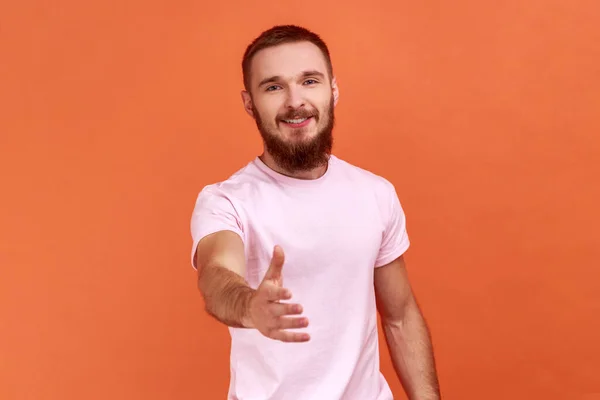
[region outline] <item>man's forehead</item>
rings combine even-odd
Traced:
[[[288,43],[263,49],[256,53],[253,59],[251,68],[253,77],[253,81],[257,82],[268,76],[280,76],[284,78],[291,78],[297,76],[308,70],[318,71],[327,76],[327,66],[325,58],[320,49],[315,45],[309,42],[299,42],[295,43]]]

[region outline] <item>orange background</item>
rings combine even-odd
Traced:
[[[2,194],[0,212],[0,399],[224,399],[227,387],[229,339],[226,329],[205,315],[189,260],[190,248],[189,220],[197,192],[206,184],[226,178],[261,151],[259,136],[242,107],[240,62],[245,45],[261,31],[277,23],[300,23],[322,34],[330,46],[341,92],[336,131],[336,155],[390,179],[397,187],[407,214],[412,246],[407,258],[414,287],[433,332],[444,399],[600,399],[599,293],[600,225],[600,3],[591,0],[410,2],[404,1],[283,3],[279,1],[210,2],[194,1],[44,2],[4,0],[0,6],[0,163]],[[383,345],[382,367],[399,399],[404,398]]]

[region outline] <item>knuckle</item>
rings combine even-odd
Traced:
[[[276,304],[274,304],[273,307],[272,306],[270,310],[272,318],[279,318],[281,314],[280,311],[280,305]]]
[[[274,330],[276,328],[274,324],[273,323],[272,319],[267,319],[265,322],[265,326],[268,331],[270,332]]]
[[[275,318],[274,317],[271,321],[271,325],[273,330],[279,330],[283,329],[283,328],[279,319]]]

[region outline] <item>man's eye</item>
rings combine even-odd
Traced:
[[[266,91],[272,91],[277,89],[278,87],[274,85],[268,87],[267,86]]]
[[[305,81],[305,84],[310,84],[308,85],[312,84],[317,83],[317,81],[313,79],[309,79]]]

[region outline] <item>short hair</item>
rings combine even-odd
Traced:
[[[255,54],[261,50],[283,44],[307,41],[312,43],[318,47],[321,51],[326,60],[327,68],[330,78],[333,78],[333,70],[330,53],[326,44],[319,35],[305,28],[295,25],[277,25],[263,32],[247,46],[243,57],[242,64],[243,82],[247,91],[251,88],[250,79],[250,68],[252,60]]]

